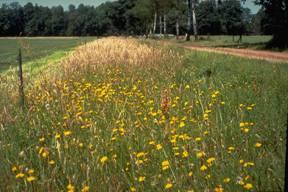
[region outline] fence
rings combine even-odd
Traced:
[[[13,63],[4,62],[0,62],[0,76],[3,71],[5,77],[5,71],[12,67],[14,67],[18,66],[18,76],[17,74],[18,80],[17,80],[19,83],[18,87],[19,99],[19,104],[22,109],[25,107],[25,101],[24,84],[23,71],[22,64],[22,62],[23,64],[22,51],[20,47],[18,51],[17,62]]]

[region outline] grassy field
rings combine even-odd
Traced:
[[[52,38],[46,37],[48,38],[0,38],[0,72],[8,69],[17,66],[17,62],[18,52],[19,48],[22,48],[23,54],[23,62],[27,62],[44,57],[48,56],[55,52],[60,50],[62,51],[66,50],[66,51],[70,50],[74,47],[79,45],[84,42],[91,40],[95,38],[56,38],[50,37]]]
[[[184,39],[176,41],[178,43],[187,45],[191,44],[196,45],[206,46],[213,47],[221,47],[242,48],[246,48],[260,50],[266,49],[265,47],[266,43],[270,41],[272,37],[270,36],[243,36],[242,38],[242,42],[238,43],[239,36],[235,36],[234,42],[232,36],[209,36],[211,37],[205,36],[199,36],[200,40],[196,41],[195,42],[194,37],[191,37],[191,42],[186,42]],[[278,50],[274,49],[271,51],[284,51],[282,50]]]
[[[284,180],[285,136],[286,118],[288,102],[288,65],[202,52],[195,52],[184,50],[163,42],[143,41],[126,38],[104,38],[80,47],[61,62],[51,62],[48,70],[37,70],[42,75],[31,78],[30,84],[26,89],[26,109],[20,110],[18,106],[17,87],[9,88],[11,79],[2,74],[0,98],[6,90],[6,96],[10,96],[0,109],[0,191],[179,191],[283,191]]]

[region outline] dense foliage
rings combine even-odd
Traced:
[[[161,1],[161,0],[120,0],[112,2],[107,2],[97,7],[87,6],[81,4],[77,7],[71,4],[67,10],[60,6],[50,8],[28,3],[22,6],[17,3],[5,4],[0,8],[0,36],[16,36],[20,35],[31,36],[60,36],[67,35],[74,36],[123,34],[136,35],[152,32],[155,33],[163,33],[176,34],[176,23],[178,23],[180,34],[185,34],[187,27],[187,10],[186,1],[178,0]],[[242,8],[240,2],[235,1],[224,1],[220,4],[216,6],[214,1],[204,1],[197,3],[196,12],[200,34],[234,34],[240,31],[247,32],[252,20],[252,16],[249,10]]]
[[[283,47],[288,47],[288,35],[287,37],[288,31],[288,0],[256,0],[259,4],[263,5],[264,9],[264,17],[263,21],[265,21],[264,23],[264,27],[265,31],[268,31],[273,34],[273,38],[269,45],[274,46]]]

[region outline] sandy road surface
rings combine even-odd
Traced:
[[[265,60],[276,62],[287,62],[288,64],[288,53],[286,52],[279,52],[263,51],[246,49],[228,48],[219,48],[209,47],[190,45],[192,46],[183,46],[184,48],[194,50],[200,51],[213,52],[226,54],[238,56],[247,58],[251,58]]]

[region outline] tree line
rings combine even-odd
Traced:
[[[35,5],[28,3],[22,7],[17,3],[12,3],[8,5],[2,5],[0,12],[0,36],[16,36],[20,34],[27,36],[52,35],[69,35],[76,36],[121,34],[138,35],[147,33],[172,34],[183,34],[187,32],[187,17],[188,13],[186,1],[181,0],[120,0],[113,2],[108,2],[96,7],[80,4],[77,8],[73,5],[69,6],[68,10],[64,10],[62,6],[53,7],[51,8]],[[252,32],[249,25],[252,20],[252,16],[249,9],[241,7],[239,1],[225,1],[216,7],[213,1],[203,1],[197,5],[197,13],[199,34],[232,34],[241,30],[244,32]]]
[[[30,3],[23,6],[17,3],[3,4],[0,9],[0,36],[73,36],[89,36],[112,35],[136,35],[163,34],[161,35],[173,34],[177,36],[186,34],[187,40],[189,40],[190,35],[194,34],[196,39],[198,35],[232,35],[253,34],[273,34],[279,44],[284,37],[287,30],[287,0],[257,0],[256,2],[263,5],[263,7],[258,14],[253,15],[248,8],[243,8],[240,3],[246,0],[158,0],[120,0],[104,3],[96,7],[81,4],[77,7],[71,4],[66,11],[62,6],[56,6],[51,8]]]

